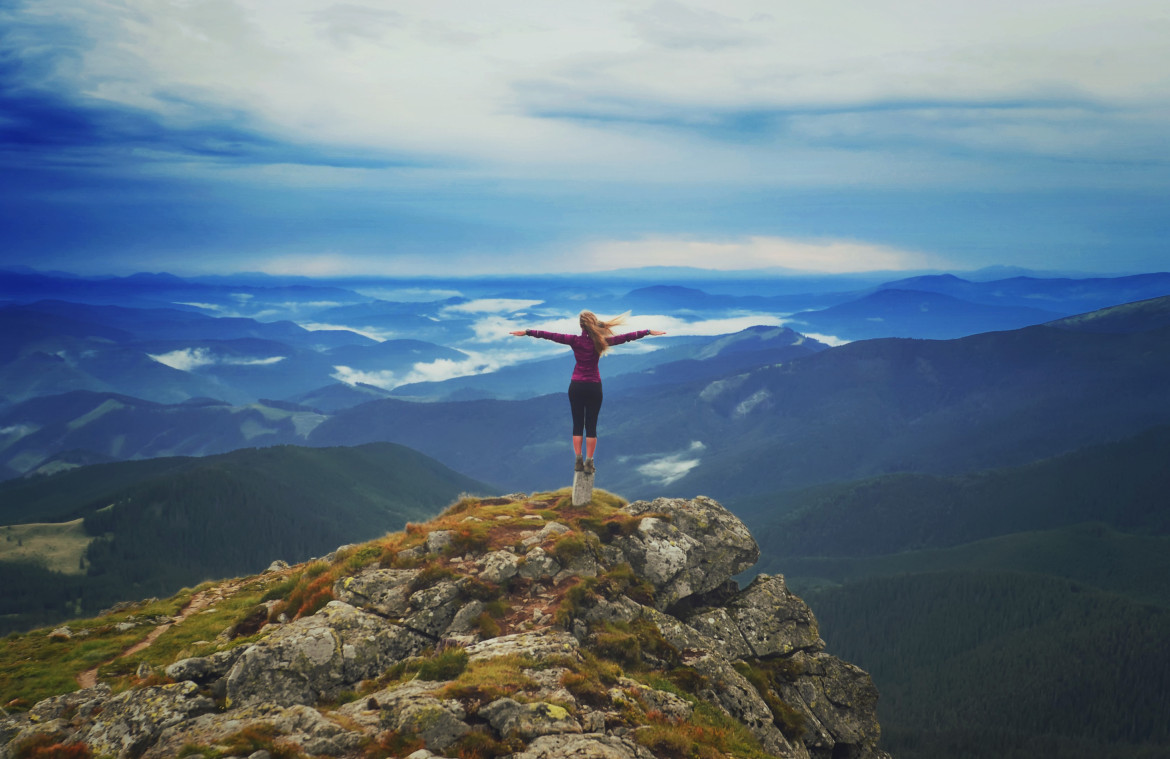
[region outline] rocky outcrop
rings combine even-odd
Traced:
[[[739,519],[713,500],[701,496],[693,500],[660,498],[651,502],[638,501],[625,508],[630,514],[641,517],[636,533],[615,540],[613,545],[637,573],[655,586],[657,608],[666,609],[689,596],[714,590],[729,578],[753,565],[759,559],[759,548],[744,524]]]
[[[246,649],[226,675],[227,706],[272,703],[284,706],[299,704],[312,705],[323,699],[334,698],[342,690],[351,689],[362,680],[376,676],[396,662],[421,651],[433,643],[434,637],[406,627],[386,623],[381,618],[335,600],[318,613],[283,626],[263,641]]]
[[[668,499],[570,510],[567,503],[518,495],[469,505],[392,545],[383,562],[345,562],[363,547],[340,548],[330,559],[349,570],[329,577],[333,599],[314,613],[268,625],[248,644],[176,661],[164,668],[172,683],[138,686],[114,696],[106,685],[41,701],[26,713],[0,720],[0,759],[6,759],[39,733],[65,743],[85,743],[94,755],[166,757],[200,746],[223,753],[239,745],[240,735],[265,736],[271,747],[312,757],[505,755],[520,759],[632,759],[693,754],[693,744],[738,731],[750,735],[755,751],[786,759],[882,759],[875,713],[877,693],[865,672],[828,654],[811,611],[777,576],[760,575],[742,590],[730,579],[755,562],[760,549],[740,520],[710,498]]]

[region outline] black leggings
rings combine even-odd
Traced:
[[[572,414],[573,426],[573,436],[578,437],[584,432],[585,436],[597,438],[597,421],[603,398],[601,382],[586,382],[573,380],[570,384],[568,394]]]

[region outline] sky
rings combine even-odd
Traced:
[[[498,273],[587,272],[646,266],[821,272],[972,270],[996,264],[1065,271],[1120,273],[1170,270],[1170,5],[1163,0],[963,0],[782,0],[529,2],[251,0],[0,0],[0,263],[87,273],[158,271],[191,274],[249,271],[316,276],[473,276]]]

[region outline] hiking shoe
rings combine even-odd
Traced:
[[[580,472],[584,470],[584,462],[582,456],[579,455],[576,457],[574,471]]]
[[[589,474],[593,474],[595,471],[595,466],[593,458],[585,459],[583,470],[584,473]]]

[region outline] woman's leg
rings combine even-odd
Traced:
[[[601,383],[589,383],[592,385],[585,399],[584,419],[585,435],[586,459],[583,470],[588,473],[593,473],[595,469],[593,461],[595,451],[597,444],[597,422],[603,399]]]
[[[584,391],[581,386],[586,383],[571,382],[568,393],[572,417],[572,435],[573,447],[576,458],[575,468],[579,471],[583,469],[582,450],[582,443],[586,420],[586,404],[584,398]]]

